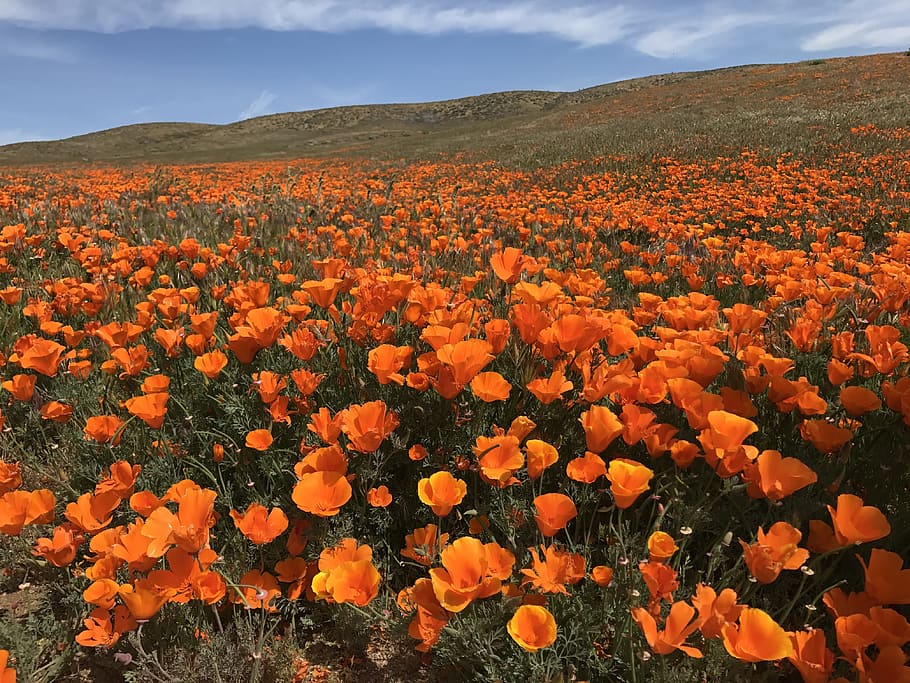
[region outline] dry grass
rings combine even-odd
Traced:
[[[723,153],[748,146],[776,153],[823,151],[840,142],[852,126],[871,122],[881,127],[900,126],[910,119],[910,57],[899,53],[774,65],[757,65],[641,78],[570,92],[514,91],[422,104],[365,105],[270,115],[227,125],[181,123],[137,124],[59,141],[24,143],[0,147],[0,165],[149,161],[153,162],[218,161],[315,156],[366,156],[379,159],[427,159],[441,154],[466,153],[525,167],[610,154],[699,156]]]

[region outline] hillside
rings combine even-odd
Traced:
[[[771,65],[751,65],[707,71],[652,76],[598,86],[574,92],[511,91],[430,103],[363,105],[270,115],[225,125],[186,123],[152,123],[132,125],[56,141],[21,143],[0,147],[0,165],[96,162],[186,162],[341,155],[393,158],[431,157],[439,153],[468,152],[525,165],[610,153],[637,154],[669,153],[686,154],[718,153],[747,145],[777,151],[804,151],[838,142],[854,125],[871,124],[888,129],[910,122],[910,57],[899,53]]]

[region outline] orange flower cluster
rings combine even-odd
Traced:
[[[614,158],[525,172],[455,161],[381,169],[359,161],[170,168],[175,181],[150,193],[146,176],[125,170],[0,173],[0,384],[4,447],[0,467],[0,533],[25,537],[31,556],[87,579],[79,588],[86,605],[76,643],[107,648],[164,609],[261,610],[262,618],[281,619],[283,601],[308,600],[327,610],[390,600],[392,586],[419,651],[498,611],[496,627],[514,652],[548,656],[584,642],[603,655],[605,633],[658,655],[702,657],[709,647],[748,663],[784,660],[809,683],[848,673],[866,681],[906,679],[908,572],[896,538],[909,504],[900,457],[910,423],[910,155],[901,150],[869,155],[838,151],[816,163],[744,153],[702,164],[661,158],[636,174]],[[263,194],[261,176],[294,171],[297,181],[280,197]],[[626,662],[627,650],[619,656],[578,657],[574,663]],[[0,651],[0,677],[7,677],[6,651]]]

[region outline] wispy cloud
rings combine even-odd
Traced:
[[[261,91],[257,97],[238,115],[238,121],[265,115],[272,112],[270,108],[277,98],[275,94],[266,89]]]
[[[910,0],[881,0],[871,3],[853,1],[842,3],[823,21],[827,26],[804,39],[799,47],[808,52],[834,50],[848,48],[873,49],[901,49],[910,45]]]
[[[29,141],[39,141],[48,139],[44,136],[30,132],[17,128],[15,129],[0,129],[0,146]]]
[[[26,27],[114,32],[157,27],[210,29],[256,27],[272,30],[305,30],[337,32],[372,28],[404,33],[437,34],[452,32],[493,32],[549,35],[583,45],[600,45],[614,42],[627,35],[635,13],[618,2],[601,3],[587,2],[575,4],[526,0],[499,2],[480,0],[262,0],[255,2],[244,0],[132,0],[0,0],[0,21]]]
[[[751,14],[727,13],[714,15],[709,14],[678,20],[646,33],[634,41],[634,47],[642,53],[659,58],[665,58],[703,53],[716,49],[719,42],[729,39],[737,29],[764,24],[775,23],[778,15],[766,14]]]
[[[770,40],[783,29],[801,31],[804,36],[799,46],[806,52],[850,48],[906,48],[910,31],[910,0],[782,0],[756,0],[747,4],[737,0],[694,0],[684,3],[663,0],[425,0],[131,0],[0,0],[0,23],[36,29],[66,29],[111,32],[150,28],[215,29],[254,27],[279,31],[303,30],[336,33],[367,29],[426,35],[459,32],[549,36],[585,47],[622,43],[653,57],[684,57],[709,52],[760,29]]]

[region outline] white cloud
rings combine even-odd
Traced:
[[[18,129],[0,129],[0,146],[29,141],[37,141],[46,140],[47,138],[43,136],[25,131],[26,130]]]
[[[804,39],[800,46],[802,50],[809,52],[826,51],[850,48],[873,49],[902,49],[910,46],[910,0],[879,0],[875,2],[860,2],[853,0],[849,2],[840,3],[818,23],[829,25]]]
[[[642,53],[658,58],[664,58],[709,52],[721,41],[729,38],[731,33],[737,29],[773,22],[774,18],[768,15],[730,13],[724,15],[703,17],[675,22],[644,34],[634,42],[635,48]]]
[[[238,116],[238,120],[243,120],[265,115],[271,112],[270,106],[276,101],[277,96],[268,90],[262,90],[259,94]]]
[[[579,4],[566,5],[538,0],[512,0],[504,3],[481,0],[274,0],[131,0],[0,0],[0,21],[29,28],[82,30],[110,32],[149,28],[193,28],[210,29],[256,27],[272,30],[307,30],[337,32],[372,28],[404,33],[435,34],[450,32],[500,32],[516,34],[545,34],[582,45],[599,45],[611,43],[626,35],[634,13],[618,2],[596,3],[586,0]]]
[[[800,45],[805,52],[855,48],[898,49],[907,47],[910,30],[910,0],[755,0],[747,4],[739,0],[693,0],[682,3],[665,0],[390,0],[129,0],[0,0],[0,24],[36,29],[67,29],[106,32],[153,28],[205,29],[210,30],[253,27],[277,31],[306,30],[335,33],[366,29],[426,35],[459,32],[549,36],[581,46],[597,46],[621,43],[654,57],[684,57],[712,52],[744,37],[754,38],[758,30],[763,40],[774,40],[776,32],[802,30],[805,36]]]

